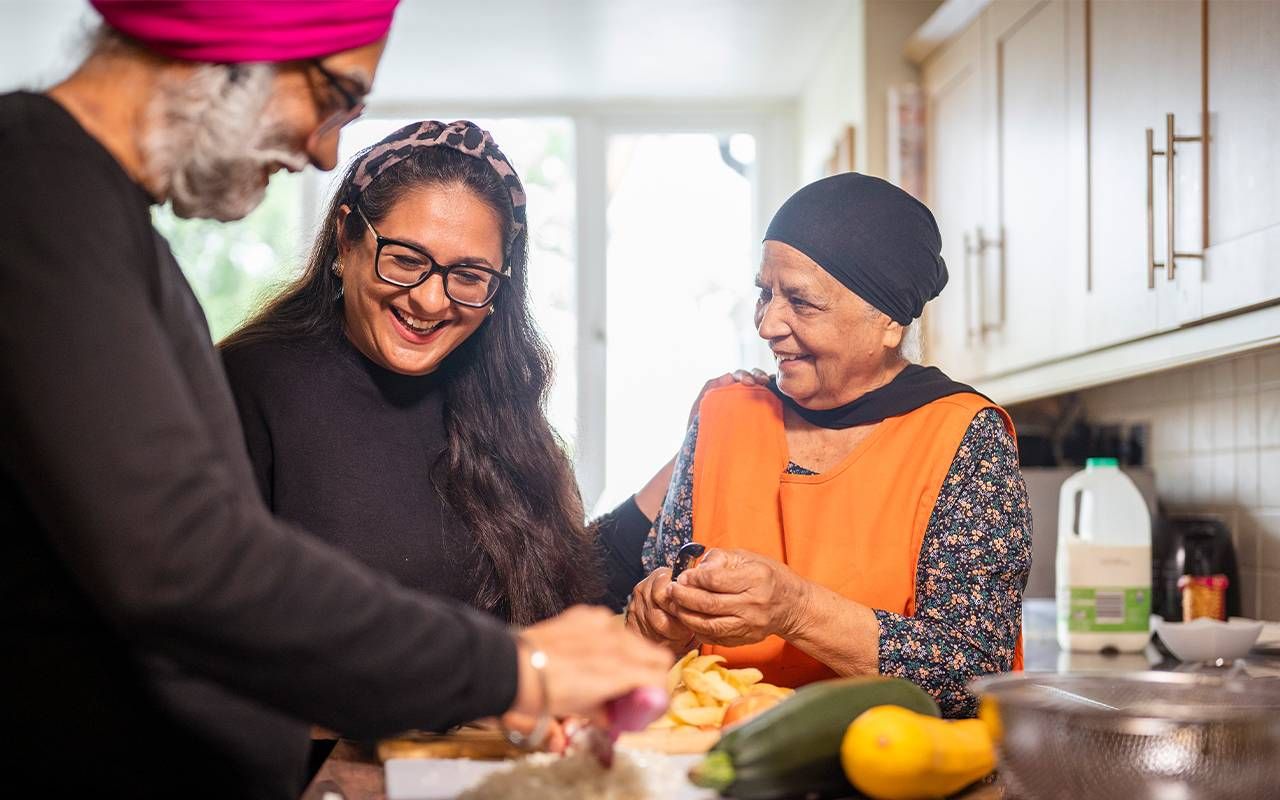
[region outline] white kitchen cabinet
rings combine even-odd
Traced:
[[[1083,350],[1085,326],[1081,325],[1087,293],[1087,216],[1085,86],[1085,10],[1082,3],[1065,0],[995,0],[983,17],[984,88],[987,94],[986,134],[983,140],[988,187],[983,236],[987,241],[979,260],[985,374],[1000,374]]]
[[[984,133],[984,101],[981,54],[982,38],[980,24],[976,22],[931,57],[922,70],[922,80],[926,95],[928,202],[938,221],[950,280],[941,295],[927,306],[923,322],[924,362],[936,365],[958,380],[972,380],[982,374],[981,323],[979,316],[974,232],[982,223],[984,200],[985,168],[978,145]]]
[[[1152,364],[1124,361],[1159,352],[1163,369],[1178,365],[1178,358],[1201,358],[1208,343],[1222,351],[1257,345],[1258,316],[1280,298],[1280,0],[948,0],[908,49],[927,55],[921,69],[928,96],[929,203],[937,214],[954,285],[932,304],[926,338],[931,359],[982,386],[1005,387],[1021,398],[1035,396],[1037,380],[1060,392],[1072,375],[1149,372]],[[1249,312],[1255,320],[1224,321]],[[1231,343],[1235,332],[1252,339]]]
[[[1280,300],[1280,12],[1277,0],[1211,0],[1207,7],[1207,104],[1209,120],[1208,177],[1209,233],[1203,279],[1203,314],[1209,317]]]
[[[1203,193],[1200,142],[1174,142],[1173,177],[1168,176],[1169,156],[1149,155],[1146,131],[1151,130],[1151,150],[1167,151],[1171,118],[1175,137],[1199,136],[1201,129],[1201,0],[1102,0],[1089,4],[1089,92],[1090,263],[1087,326],[1089,347],[1107,346],[1170,329],[1200,318],[1201,261],[1193,256],[1203,251]],[[1168,225],[1174,224],[1174,250],[1189,256],[1170,258]],[[1168,188],[1173,187],[1173,216],[1169,215]]]

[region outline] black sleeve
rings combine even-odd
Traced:
[[[620,614],[625,608],[633,588],[645,575],[641,562],[641,551],[652,524],[639,508],[633,495],[613,510],[596,520],[593,524],[606,569],[606,593],[604,604]]]
[[[243,431],[246,447],[252,464],[255,480],[263,500],[269,509],[275,510],[273,498],[273,469],[274,461],[272,439],[268,422],[252,379],[245,367],[243,349],[220,351]]]
[[[505,627],[478,612],[410,592],[271,517],[253,488],[214,440],[165,330],[141,264],[153,259],[131,206],[138,204],[108,181],[93,182],[74,152],[69,158],[0,159],[0,183],[23,190],[0,193],[0,417],[0,473],[15,483],[65,567],[108,622],[137,648],[165,654],[192,671],[283,711],[355,735],[377,735],[412,727],[437,728],[506,711],[516,694],[515,644]]]

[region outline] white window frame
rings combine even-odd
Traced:
[[[420,119],[426,114],[438,119],[548,117],[569,118],[574,129],[576,218],[575,309],[577,316],[577,388],[576,473],[585,507],[591,509],[604,490],[606,461],[607,293],[606,147],[610,136],[621,134],[664,133],[750,133],[756,140],[756,169],[752,170],[753,216],[751,227],[758,244],[773,212],[797,185],[795,153],[798,119],[794,102],[767,102],[732,104],[709,102],[651,103],[537,103],[533,104],[449,103],[423,103],[374,103],[366,112],[367,117]],[[321,175],[304,190],[304,214],[313,221],[321,211],[331,178]],[[760,344],[757,363],[767,363],[768,349]],[[432,106],[461,113],[447,114],[424,111]],[[726,370],[743,365],[725,364]],[[744,272],[755,267],[744,264]]]

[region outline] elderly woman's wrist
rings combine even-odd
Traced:
[[[814,607],[819,601],[814,583],[793,574],[793,585],[787,593],[787,600],[784,605],[785,612],[778,626],[777,635],[786,640],[803,639],[807,634],[817,614]]]

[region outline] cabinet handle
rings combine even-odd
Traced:
[[[1195,136],[1179,136],[1175,134],[1175,115],[1169,112],[1166,116],[1166,177],[1167,185],[1166,200],[1168,220],[1167,229],[1167,280],[1174,281],[1175,273],[1176,259],[1181,258],[1203,259],[1203,252],[1178,252],[1175,248],[1175,200],[1176,194],[1175,173],[1176,143],[1187,142],[1203,142],[1204,134]],[[1202,147],[1202,158],[1207,156]],[[1202,192],[1207,191],[1207,186],[1203,186]]]
[[[1155,288],[1155,274],[1158,268],[1165,268],[1167,280],[1175,280],[1177,258],[1203,258],[1203,252],[1178,252],[1175,248],[1176,214],[1176,144],[1183,142],[1204,142],[1204,135],[1190,136],[1179,136],[1175,134],[1175,114],[1167,113],[1166,121],[1165,150],[1154,150],[1154,131],[1150,128],[1146,129],[1147,169],[1147,213],[1148,289]],[[1163,156],[1165,160],[1166,192],[1166,262],[1156,262],[1154,255],[1154,232],[1153,161],[1156,156]]]
[[[1148,127],[1145,132],[1146,146],[1146,208],[1147,230],[1147,267],[1148,289],[1155,289],[1155,275],[1157,270],[1164,267],[1163,263],[1155,261],[1154,202],[1154,157],[1165,155],[1164,151],[1158,151],[1154,149],[1154,130]]]
[[[971,346],[974,342],[975,334],[972,319],[972,296],[974,288],[972,265],[972,257],[974,253],[972,238],[969,232],[965,231],[963,235],[963,275],[965,283],[964,288],[964,314],[966,343]]]
[[[980,294],[981,321],[980,330],[982,334],[1003,329],[1006,323],[1006,265],[1003,228],[997,238],[987,238],[980,225],[976,229],[976,252],[978,256],[978,267]],[[986,250],[994,248],[999,251],[999,267],[998,321],[994,323],[987,323],[985,282],[986,278]]]

